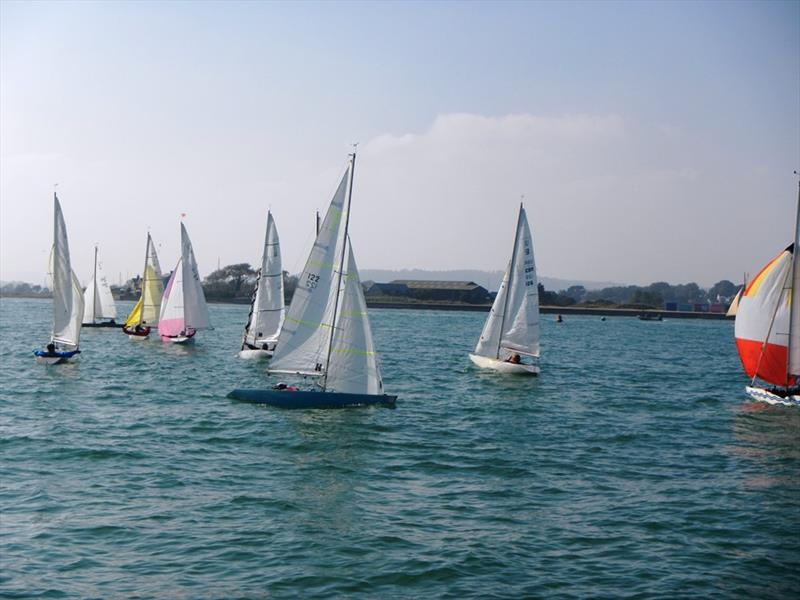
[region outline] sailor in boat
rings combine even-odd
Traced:
[[[59,356],[59,354],[56,350],[56,345],[52,342],[51,342],[46,345],[46,352],[42,355],[45,356],[52,357]]]
[[[781,398],[787,398],[787,397],[800,395],[800,385],[796,385],[788,387],[772,386],[765,388],[767,392],[772,394]]]
[[[514,364],[521,364],[521,358],[520,354],[516,353],[512,353],[505,361],[506,362]]]
[[[280,382],[275,385],[272,389],[276,390],[285,391],[299,391],[299,388],[295,386],[290,386],[283,382]]]
[[[142,326],[142,323],[137,323],[133,329],[129,329],[123,325],[123,332],[129,335],[140,336],[145,336],[149,335],[150,331],[150,327]]]
[[[562,323],[563,321],[562,315],[558,314],[556,320],[557,323]]]

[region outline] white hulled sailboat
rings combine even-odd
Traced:
[[[181,257],[172,273],[164,291],[158,327],[161,341],[175,343],[186,343],[193,340],[197,330],[212,329],[205,297],[191,243],[185,226],[181,222]]]
[[[284,290],[279,238],[272,214],[268,212],[267,226],[261,264],[258,274],[250,311],[239,356],[241,358],[266,358],[272,356],[284,319]]]
[[[84,302],[85,306],[83,327],[119,327],[115,321],[117,314],[116,305],[105,275],[102,270],[102,265],[98,260],[98,248],[95,246],[94,259],[94,268],[92,277],[84,293]]]
[[[502,282],[474,352],[468,356],[477,367],[510,374],[537,375],[540,370],[538,363],[540,353],[539,338],[539,316],[538,283],[534,258],[533,244],[524,207],[520,204],[512,254]]]

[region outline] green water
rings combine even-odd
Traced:
[[[800,595],[800,409],[749,402],[732,340],[732,322],[670,320],[652,323],[623,318],[573,317],[560,326],[543,314],[541,378],[509,378],[476,371],[467,360],[486,316],[480,313],[373,310],[371,317],[387,393],[398,394],[398,408],[292,412],[230,401],[224,397],[234,387],[269,386],[264,363],[236,359],[247,306],[211,305],[215,331],[201,332],[194,348],[130,341],[117,330],[84,330],[82,359],[74,365],[47,367],[35,364],[30,352],[47,340],[51,311],[48,301],[3,299],[0,308],[0,597],[175,597],[198,598],[270,597],[471,598],[504,597],[732,597],[791,598]]]

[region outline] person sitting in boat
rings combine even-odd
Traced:
[[[519,364],[521,363],[521,359],[520,354],[516,353],[512,353],[505,361],[514,364]]]
[[[45,356],[57,356],[59,355],[56,349],[55,345],[52,341],[46,345],[46,351]]]
[[[562,323],[563,321],[562,315],[558,314],[556,320],[557,323]]]
[[[290,386],[285,383],[281,382],[280,382],[273,386],[274,391],[275,390],[288,391],[299,391],[297,390],[300,389],[295,386]]]

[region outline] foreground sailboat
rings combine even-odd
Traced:
[[[54,194],[54,242],[50,259],[53,300],[53,325],[50,341],[45,350],[35,350],[34,354],[38,363],[47,364],[58,364],[66,362],[80,353],[79,342],[84,309],[83,290],[71,266],[66,228],[58,196]]]
[[[92,277],[84,293],[84,302],[85,306],[83,327],[121,327],[115,321],[117,314],[116,305],[105,275],[103,274],[101,265],[98,261],[98,248],[95,246],[94,259],[94,268]]]
[[[761,271],[746,287],[739,300],[735,323],[735,336],[737,348],[745,371],[751,379],[751,385],[746,387],[746,392],[754,399],[774,404],[800,405],[800,387],[797,382],[800,377],[800,267],[796,258],[800,240],[800,192],[799,188],[794,242],[765,266]],[[773,385],[756,387],[756,378]]]
[[[149,233],[147,237],[145,261],[141,282],[141,291],[139,300],[127,318],[123,326],[123,330],[132,340],[142,340],[147,338],[152,328],[158,324],[163,292],[162,274],[154,243]]]
[[[284,319],[284,288],[279,239],[272,214],[268,211],[267,227],[261,263],[240,353],[239,358],[267,358],[272,356]]]
[[[236,389],[229,394],[230,398],[288,408],[339,408],[370,405],[394,405],[397,397],[383,394],[383,386],[367,313],[366,305],[348,233],[355,155],[351,154],[348,166],[328,209],[301,276],[286,317],[269,370],[269,374],[286,374],[314,378],[316,389],[305,391],[279,383],[273,390]]]
[[[474,352],[468,356],[477,367],[510,374],[537,375],[540,371],[538,361],[540,353],[539,340],[539,313],[538,286],[532,240],[524,208],[520,205],[512,255],[500,287]]]
[[[183,223],[181,223],[181,256],[166,285],[161,306],[158,329],[161,341],[181,344],[192,341],[197,331],[211,328],[207,305],[190,239]]]

